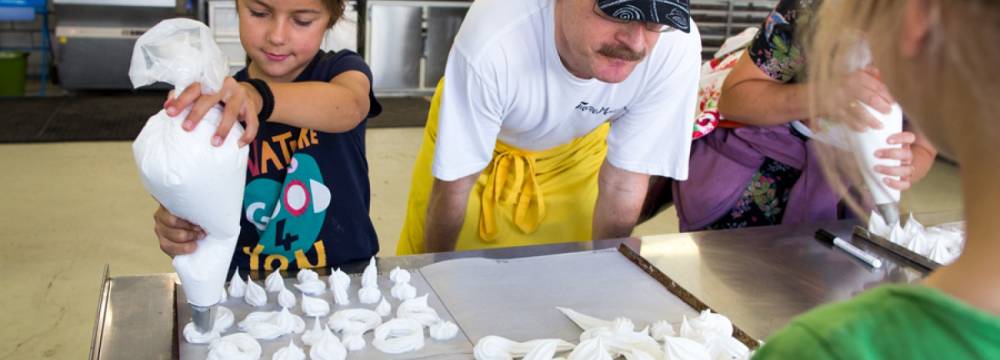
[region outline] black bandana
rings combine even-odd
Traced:
[[[690,13],[688,0],[597,0],[598,7],[608,15],[625,21],[640,21],[664,24],[686,33],[690,32]]]

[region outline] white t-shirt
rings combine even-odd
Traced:
[[[607,120],[611,120],[607,160],[615,167],[637,173],[665,176],[680,180],[686,179],[699,80],[701,43],[696,25],[688,34],[677,31],[662,34],[654,48],[625,81],[615,84],[604,83],[596,79],[581,79],[571,74],[563,65],[556,50],[554,30],[554,0],[477,0],[471,7],[454,42],[447,63],[432,172],[437,179],[451,181],[482,171],[491,161],[496,140],[524,150],[543,150],[567,143],[589,133]]]

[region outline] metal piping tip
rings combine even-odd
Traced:
[[[212,330],[214,323],[214,306],[205,307],[194,305],[190,305],[192,310],[192,320],[197,331],[201,333],[207,333]]]
[[[889,203],[885,204],[878,204],[877,207],[878,210],[887,224],[891,225],[899,223],[901,226],[900,219],[900,215],[898,205],[897,203]]]

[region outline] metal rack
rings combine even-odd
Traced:
[[[710,59],[728,37],[738,34],[746,28],[759,26],[765,19],[778,2],[777,0],[692,0],[690,4],[691,8],[691,16],[698,25],[703,44],[702,59]]]

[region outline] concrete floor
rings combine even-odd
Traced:
[[[112,276],[166,272],[172,271],[169,258],[159,251],[152,230],[152,213],[156,205],[138,181],[129,143],[124,142],[0,145],[0,231],[0,287],[3,291],[0,302],[0,359],[82,359],[88,356],[101,274],[104,264],[110,264]],[[373,221],[382,240],[383,255],[392,255],[402,222],[412,164],[422,133],[421,129],[375,129],[367,132],[373,191]],[[957,171],[953,165],[939,163],[927,178],[907,194],[909,206],[917,212],[959,210]],[[676,232],[677,224],[673,211],[669,210],[636,229],[636,235]]]

